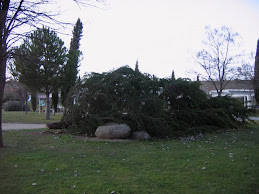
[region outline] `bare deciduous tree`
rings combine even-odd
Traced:
[[[236,73],[238,60],[241,54],[236,52],[236,44],[239,36],[238,33],[233,33],[230,28],[224,26],[219,29],[212,29],[208,26],[205,27],[207,38],[207,40],[203,41],[205,48],[201,51],[196,54],[196,62],[201,66],[204,73],[198,75],[207,81],[211,82],[215,88],[219,96],[221,96],[223,90],[229,82],[235,77]]]
[[[242,64],[242,66],[237,68],[238,76],[241,80],[252,80],[254,76],[254,70],[253,66],[247,63],[243,63],[245,64]]]

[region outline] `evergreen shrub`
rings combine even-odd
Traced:
[[[4,105],[4,110],[7,111],[25,111],[25,108],[26,104],[25,106],[22,102],[18,101],[8,101],[10,102],[6,102]],[[29,112],[30,108],[27,104],[27,110],[28,110]]]

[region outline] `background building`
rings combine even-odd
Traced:
[[[255,105],[255,95],[253,87],[252,82],[251,80],[231,80],[222,91],[222,96],[224,96],[228,95],[234,98],[237,98],[241,100],[244,104],[244,106],[246,106],[250,107]],[[214,97],[218,96],[216,89],[212,82],[206,81],[200,81],[201,85],[201,89],[208,95]],[[219,82],[215,82],[216,85],[219,89]]]

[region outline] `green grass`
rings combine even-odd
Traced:
[[[258,151],[259,127],[255,126],[247,129],[223,133],[206,135],[197,141],[165,140],[138,142],[97,142],[89,141],[69,135],[41,135],[39,130],[9,131],[4,133],[4,141],[6,148],[0,149],[0,193],[63,193],[110,193],[114,191],[118,193],[191,193],[257,193],[259,188],[258,165]],[[33,183],[38,184],[33,187]]]
[[[25,112],[17,111],[3,111],[2,120],[4,122],[13,122],[30,123],[42,123],[57,122],[61,120],[62,116],[62,114],[59,114],[53,115],[51,113],[50,120],[46,120],[46,117],[45,113],[38,114],[40,113],[38,112],[28,112],[26,116]]]

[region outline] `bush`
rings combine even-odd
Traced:
[[[7,111],[25,111],[25,106],[22,102],[16,101],[8,101],[10,102],[6,102],[4,105],[4,110]],[[29,112],[30,108],[27,104],[27,109]]]
[[[153,76],[135,71],[126,66],[111,72],[101,74],[93,73],[86,76],[81,83],[77,84],[70,92],[67,97],[66,108],[62,121],[72,132],[79,133],[86,133],[91,136],[94,136],[95,131],[98,126],[109,122],[124,123],[128,124],[133,131],[140,131],[145,130],[152,136],[161,138],[170,137],[179,137],[215,131],[221,129],[235,128],[245,123],[249,115],[249,111],[238,101],[229,97],[213,98],[208,98],[206,94],[201,90],[199,82],[194,82],[184,79],[159,79]]]

